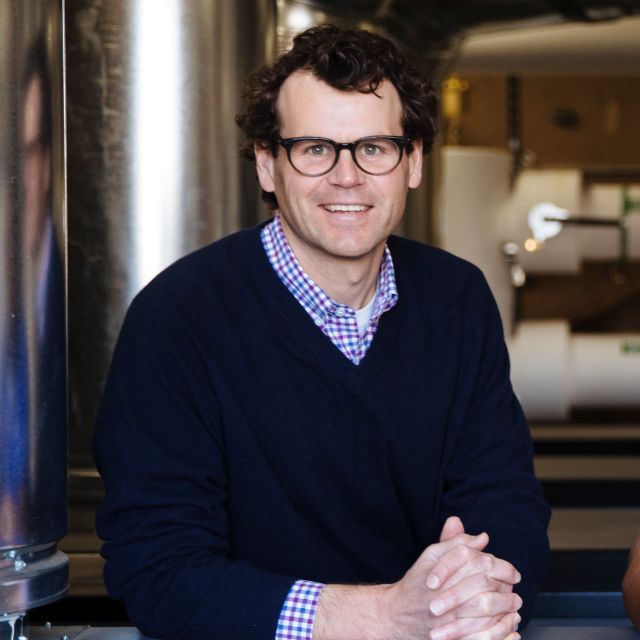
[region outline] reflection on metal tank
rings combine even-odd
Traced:
[[[189,251],[259,220],[262,208],[254,169],[238,157],[239,133],[233,119],[239,110],[243,78],[271,55],[275,33],[273,0],[166,0],[160,4],[153,0],[66,0],[69,250],[71,266],[69,276],[71,493],[87,493],[86,474],[74,473],[74,467],[91,466],[90,437],[112,349],[126,308],[136,292],[164,267]]]
[[[62,92],[62,9],[60,0],[8,0],[0,3],[0,621],[4,628],[22,612],[61,597],[67,590],[68,561],[56,544],[67,532],[66,481],[66,388],[63,105]]]

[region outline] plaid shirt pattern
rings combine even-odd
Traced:
[[[273,221],[263,228],[261,235],[262,242],[270,262],[280,279],[321,330],[345,356],[357,365],[361,362],[374,337],[381,315],[395,305],[398,297],[393,262],[387,246],[385,249],[379,273],[377,294],[369,323],[364,335],[360,336],[355,310],[347,305],[339,304],[327,295],[304,271],[294,255],[282,228],[278,214]]]
[[[312,635],[314,618],[318,600],[324,584],[303,580],[299,580],[291,587],[279,616],[275,640],[312,640]]]
[[[363,335],[359,333],[355,309],[348,306],[340,304],[331,299],[303,270],[292,251],[282,228],[279,213],[272,222],[265,226],[261,233],[261,239],[269,260],[279,278],[322,331],[344,355],[357,365],[361,362],[374,337],[380,316],[395,305],[398,297],[393,264],[390,252],[386,246],[380,269],[377,294],[369,323]],[[324,584],[299,579],[291,588],[280,612],[275,640],[312,640],[313,624],[318,600]]]

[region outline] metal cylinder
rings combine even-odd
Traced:
[[[260,219],[259,191],[253,167],[238,157],[239,134],[233,118],[239,112],[243,78],[270,55],[275,39],[275,0],[67,0],[65,13],[68,127],[69,273],[71,494],[87,495],[87,472],[80,473],[80,467],[91,467],[90,437],[112,349],[126,308],[134,294],[165,266],[188,252]]]
[[[65,304],[65,239],[62,56],[62,9],[60,0],[8,0],[0,4],[0,614],[14,614],[61,597],[67,589],[67,559],[55,545],[67,532],[66,484],[67,466],[66,347]]]
[[[640,407],[640,334],[571,334],[568,320],[528,320],[520,323],[509,342],[513,383],[527,417],[532,420],[566,420],[572,408],[621,409],[636,409]]]

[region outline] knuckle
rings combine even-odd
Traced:
[[[489,629],[485,629],[478,634],[477,639],[478,640],[492,640],[492,634],[490,630]]]
[[[513,594],[505,600],[505,612],[511,614],[515,614],[521,605],[521,599],[515,594]]]
[[[470,635],[466,636],[469,640],[493,640],[496,636],[494,633],[500,618],[496,616],[494,617],[488,617],[483,620],[476,632]],[[501,634],[500,638],[504,637],[505,634]]]
[[[481,593],[473,599],[473,607],[476,613],[482,615],[489,615],[491,607],[491,599],[488,593]]]
[[[479,590],[483,591],[487,591],[492,589],[493,585],[493,581],[486,574],[482,573],[475,576],[476,585]]]
[[[466,546],[462,546],[461,548],[460,546],[460,552],[462,556],[463,559],[467,561],[471,559],[473,557],[473,553],[471,549],[470,548]]]

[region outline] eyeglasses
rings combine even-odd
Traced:
[[[364,172],[373,175],[383,175],[392,171],[400,164],[405,147],[410,143],[411,138],[404,136],[368,136],[349,143],[339,143],[329,139],[318,137],[309,137],[279,138],[274,140],[286,150],[289,162],[295,170],[303,175],[311,177],[319,177],[331,171],[337,164],[340,152],[345,149],[349,150],[356,165]]]

